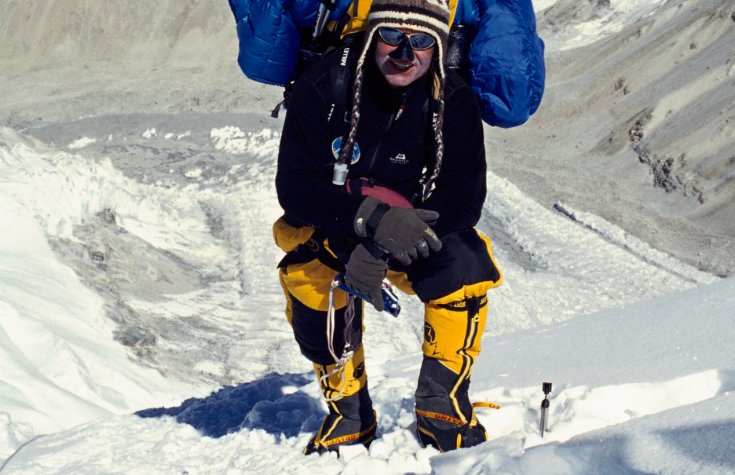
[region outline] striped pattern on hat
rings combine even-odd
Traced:
[[[437,116],[434,121],[435,147],[436,154],[435,167],[425,186],[425,195],[427,195],[440,170],[443,154],[443,139],[442,135],[444,104],[444,84],[445,74],[444,63],[446,58],[450,11],[446,0],[373,0],[367,22],[368,26],[363,48],[357,62],[353,92],[353,101],[350,122],[350,129],[339,160],[348,163],[346,158],[351,156],[355,141],[360,115],[359,109],[362,92],[363,72],[365,59],[378,29],[382,27],[391,27],[429,34],[436,40],[436,55],[438,66],[438,78],[435,78],[434,98],[438,101]]]

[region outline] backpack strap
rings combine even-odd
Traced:
[[[332,107],[330,112],[329,121],[334,130],[341,130],[344,123],[348,123],[349,119],[347,113],[352,104],[351,97],[351,88],[354,77],[354,64],[356,56],[358,55],[361,44],[361,34],[356,34],[345,37],[339,47],[335,48],[337,51],[333,52],[334,57],[330,69],[330,78],[331,88],[334,93]]]
[[[342,48],[347,42],[350,35],[344,39],[340,38],[342,32],[348,19],[347,13],[338,20],[332,20],[321,29],[318,36],[314,36],[315,31],[308,28],[302,28],[299,30],[300,46],[298,53],[295,69],[291,78],[284,87],[283,98],[274,108],[271,112],[271,117],[278,118],[281,107],[287,108],[290,95],[294,87],[296,82],[305,71],[313,64],[317,62],[334,50]],[[324,0],[328,3],[332,0]],[[334,8],[333,4],[330,8]]]

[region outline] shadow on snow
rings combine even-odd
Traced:
[[[179,407],[146,409],[135,413],[142,418],[153,418],[167,416],[175,417],[177,422],[191,425],[204,435],[216,438],[244,429],[262,429],[274,435],[284,434],[290,438],[302,432],[314,432],[319,428],[324,412],[320,402],[297,389],[309,383],[313,380],[305,375],[271,373],[258,380],[234,386],[227,386],[201,399],[193,398],[186,400]]]
[[[732,472],[735,468],[735,452],[732,448],[732,444],[735,439],[735,420],[725,420],[662,431],[659,433],[684,455],[691,459],[709,466],[718,465],[722,467],[724,472]]]

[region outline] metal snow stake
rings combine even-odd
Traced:
[[[548,410],[550,403],[548,399],[548,395],[552,390],[552,382],[544,382],[542,385],[542,390],[544,393],[544,398],[541,404],[540,432],[541,437],[543,438],[545,430],[546,430],[548,414]]]

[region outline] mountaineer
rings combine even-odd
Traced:
[[[477,357],[488,311],[487,291],[502,283],[502,275],[493,257],[490,240],[475,230],[486,195],[486,163],[481,112],[477,95],[457,73],[445,67],[448,45],[450,10],[443,0],[372,0],[364,35],[329,53],[302,74],[291,91],[279,150],[276,189],[284,214],[274,225],[275,242],[287,253],[279,267],[280,279],[287,299],[286,312],[301,352],[312,362],[330,411],[304,453],[332,451],[346,444],[370,444],[376,433],[376,418],[369,393],[362,340],[363,303],[338,290],[329,298],[334,277],[344,272],[344,284],[382,310],[381,285],[385,277],[404,292],[416,295],[425,304],[423,358],[414,400],[419,442],[444,451],[477,445],[488,438],[484,427],[479,423],[468,395],[472,366]]]

